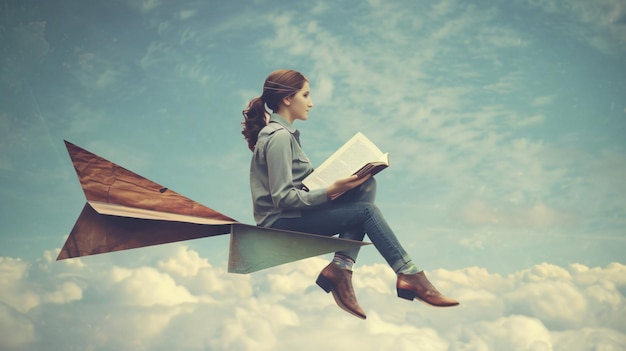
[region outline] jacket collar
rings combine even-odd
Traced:
[[[272,114],[269,121],[278,123],[282,126],[292,134],[295,134],[297,131],[297,129],[293,127],[293,125],[288,122],[285,118],[278,114],[274,113],[272,113]]]

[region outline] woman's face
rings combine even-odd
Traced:
[[[308,116],[308,111],[314,106],[310,97],[309,83],[305,82],[302,88],[294,95],[287,99],[291,103],[286,107],[288,107],[289,113],[293,121],[294,120],[298,119],[301,120],[307,120]]]

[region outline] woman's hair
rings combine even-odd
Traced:
[[[264,83],[262,95],[250,101],[247,108],[243,112],[244,120],[242,133],[248,144],[249,149],[253,151],[257,141],[260,130],[267,125],[266,110],[265,105],[274,112],[278,112],[281,101],[286,97],[292,96],[302,88],[307,80],[302,74],[296,71],[281,69],[273,72],[267,77]]]

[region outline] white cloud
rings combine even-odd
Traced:
[[[594,285],[590,286],[584,290],[585,295],[587,295],[590,299],[599,304],[612,306],[617,308],[623,301],[623,297],[617,288],[615,283],[610,281],[603,280]]]
[[[40,299],[38,295],[29,289],[23,284],[27,281],[28,275],[29,264],[19,259],[0,257],[0,287],[0,301],[5,303],[18,311],[24,313],[39,305]]]
[[[536,319],[518,315],[511,315],[513,316],[503,317],[492,321],[479,323],[472,328],[468,328],[463,338],[467,340],[467,344],[457,343],[455,350],[515,350],[548,351],[553,350],[552,338],[549,330],[540,321]]]
[[[449,342],[444,339],[437,330],[430,328],[418,328],[411,325],[399,325],[396,323],[384,321],[379,317],[378,313],[375,312],[370,314],[370,321],[367,323],[366,330],[372,338],[380,337],[381,341],[377,343],[377,349],[394,350],[412,350],[416,349],[425,350],[444,350],[448,348]],[[367,348],[367,345],[362,345],[358,348]]]
[[[160,338],[167,340],[162,335],[177,318],[182,318],[192,312],[193,308],[189,306],[174,306],[166,309],[160,308],[137,308],[129,306],[119,306],[113,311],[103,311],[105,315],[99,318],[94,318],[97,322],[96,335],[89,337],[91,343],[96,344],[100,344],[100,347],[114,348],[126,350],[150,350],[156,347]],[[184,342],[184,336],[178,339]]]
[[[470,267],[460,270],[436,270],[427,272],[429,279],[444,293],[461,301],[459,308],[439,309],[395,297],[395,275],[386,265],[356,265],[354,284],[359,301],[369,316],[364,322],[340,310],[330,296],[314,285],[314,280],[327,261],[320,258],[313,258],[248,275],[227,274],[224,268],[214,268],[208,260],[184,245],[178,245],[170,254],[155,261],[155,268],[142,264],[135,267],[109,266],[109,260],[91,259],[81,267],[57,262],[36,265],[17,259],[1,258],[0,263],[0,322],[15,333],[3,343],[17,350],[36,348],[40,334],[61,323],[65,329],[54,329],[60,338],[47,342],[51,348],[58,342],[67,343],[66,333],[73,332],[72,346],[90,345],[104,349],[133,350],[175,345],[180,349],[193,350],[209,347],[220,349],[290,350],[296,348],[303,350],[337,347],[414,350],[417,344],[423,350],[569,350],[573,338],[587,346],[572,350],[586,350],[592,347],[616,347],[625,337],[623,292],[626,287],[625,266],[617,263],[604,267],[589,267],[577,264],[565,268],[545,263],[505,276],[491,273],[481,267]],[[26,307],[23,297],[27,292],[38,299],[34,306]],[[55,323],[34,318],[41,315],[55,316]],[[40,279],[47,275],[55,279]],[[73,313],[58,313],[62,309]]]
[[[0,272],[2,273],[0,276],[0,284],[10,286],[18,282],[23,279],[26,275],[28,264],[22,260],[18,258],[4,257],[0,257]]]
[[[225,318],[223,322],[224,331],[220,338],[218,346],[222,349],[261,350],[274,350],[280,340],[279,333],[290,327],[296,327],[300,324],[299,319],[295,312],[288,309],[282,306],[273,304],[265,304],[258,300],[250,300],[242,302],[241,307],[236,308],[233,316]]]
[[[69,302],[76,301],[82,299],[83,295],[82,290],[76,283],[72,282],[63,282],[54,290],[50,292],[45,292],[42,296],[43,301],[51,303],[60,304],[64,304]]]
[[[618,332],[614,330],[605,328],[584,328],[580,330],[559,332],[553,333],[555,344],[559,346],[555,350],[581,351],[594,350],[619,351],[624,349],[624,345],[626,345],[626,334]]]
[[[506,299],[515,313],[535,317],[551,328],[558,330],[580,327],[587,316],[589,306],[587,300],[583,294],[579,289],[569,282],[555,281],[546,282],[528,283],[521,286],[516,290],[506,295]]]
[[[142,267],[132,270],[118,267],[114,267],[111,272],[114,283],[110,288],[118,294],[123,304],[146,307],[155,306],[171,306],[186,303],[192,303],[198,301],[195,297],[191,295],[185,287],[176,284],[172,277],[166,273],[161,272],[151,267]]]
[[[551,264],[545,263],[541,263],[543,264],[538,264],[528,269],[522,271],[515,274],[516,279],[523,281],[530,282],[536,282],[548,280],[567,281],[572,279],[572,275],[565,269]]]
[[[1,302],[0,303],[0,328],[2,336],[0,339],[0,349],[8,351],[15,350],[25,350],[29,349],[30,344],[35,338],[35,329],[33,324],[29,318],[19,313],[9,306]]]
[[[165,261],[160,261],[158,265],[160,268],[171,273],[177,274],[184,277],[192,276],[196,276],[199,270],[206,267],[211,267],[207,259],[200,258],[199,254],[195,251],[189,250],[184,246],[179,246],[174,256]]]
[[[607,267],[602,268],[598,267],[591,268],[580,264],[572,264],[571,268],[574,273],[574,278],[578,283],[588,285],[596,284],[598,282],[604,280],[612,281],[621,286],[626,285],[626,265],[617,262],[609,264]]]

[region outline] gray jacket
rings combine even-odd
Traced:
[[[302,149],[299,142],[299,132],[281,116],[277,114],[272,114],[269,124],[261,130],[254,150],[250,168],[250,181],[255,220],[258,225],[267,227],[272,225],[278,218],[300,218],[302,209],[322,204],[329,201],[324,188],[307,191],[302,189],[302,180],[314,170],[310,161]]]

